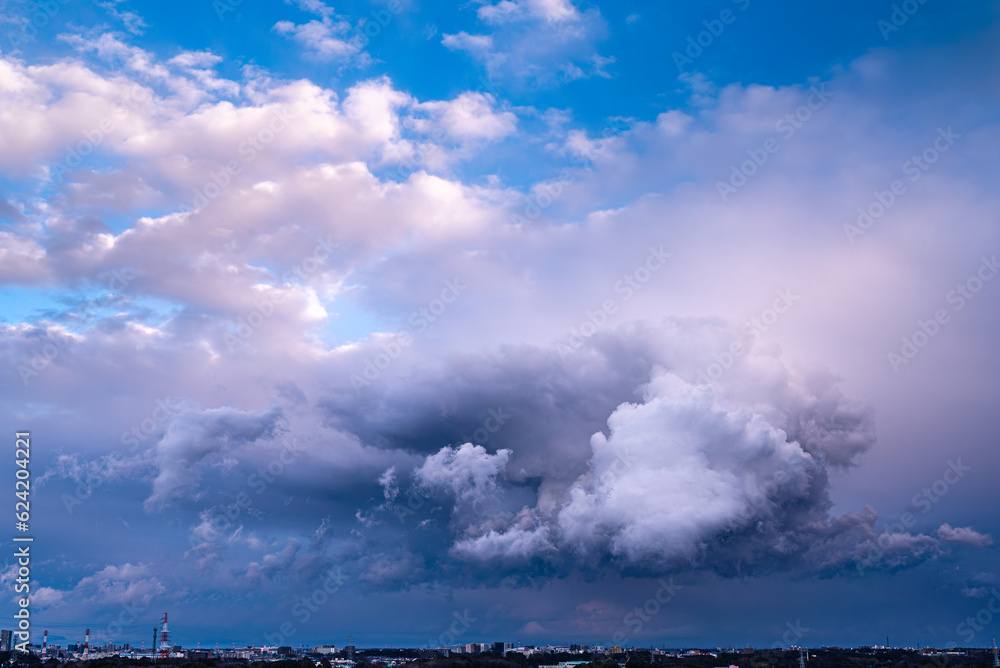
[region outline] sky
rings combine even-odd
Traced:
[[[165,611],[175,643],[277,644],[435,647],[473,642],[691,647],[892,644],[986,646],[1000,629],[997,504],[1000,288],[997,164],[1000,128],[1000,1],[843,2],[494,0],[359,0],[332,5],[321,0],[1,0],[0,18],[0,424],[31,434],[31,604],[35,640],[48,628],[50,642],[145,643]],[[13,615],[17,564],[9,555],[0,574]],[[0,472],[13,488],[16,464],[9,457]]]

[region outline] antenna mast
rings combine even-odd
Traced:
[[[164,613],[160,636],[160,641],[159,658],[169,658],[170,654],[170,648],[168,626],[167,620],[168,618],[168,613]]]

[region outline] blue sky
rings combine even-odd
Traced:
[[[47,5],[0,1],[0,343],[3,423],[33,436],[34,626],[64,645],[91,628],[97,640],[139,643],[165,610],[178,642],[345,644],[422,646],[485,641],[693,646],[788,645],[787,624],[806,629],[794,644],[988,645],[997,624],[967,624],[998,597],[996,518],[998,324],[996,150],[1000,141],[997,2],[673,3],[478,0],[459,6],[413,0],[185,2],[54,0]],[[457,614],[472,621],[454,638],[447,632]]]

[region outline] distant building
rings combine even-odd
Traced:
[[[0,650],[5,651],[11,651],[12,647],[12,630],[0,630]]]
[[[295,653],[291,646],[278,646],[276,652],[278,656],[293,656]]]
[[[621,645],[613,645],[609,648],[608,652],[613,655],[625,653]]]

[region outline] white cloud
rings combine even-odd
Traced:
[[[579,20],[581,16],[579,11],[570,0],[501,0],[493,4],[487,4],[476,10],[480,19],[489,23],[503,23],[527,17],[535,18],[554,23],[559,23]]]
[[[171,419],[162,438],[155,448],[155,464],[158,470],[151,494],[145,502],[146,508],[161,508],[185,492],[197,488],[204,467],[211,462],[211,458],[220,456],[261,439],[274,438],[282,412],[277,407],[266,411],[241,411],[219,408],[196,412],[186,411]]]
[[[74,595],[82,596],[86,601],[104,605],[131,604],[145,606],[154,596],[164,593],[166,589],[162,582],[154,575],[153,568],[148,564],[139,564],[126,563],[119,565],[109,565],[90,576],[84,577],[78,582],[73,591]]]
[[[992,537],[988,534],[979,533],[971,527],[953,527],[947,523],[943,523],[937,530],[938,535],[942,541],[961,544],[973,547],[984,547],[993,544]]]
[[[653,380],[642,405],[622,405],[607,419],[611,435],[595,434],[591,441],[593,455],[590,474],[570,491],[570,500],[558,515],[563,538],[586,551],[607,540],[606,549],[633,562],[662,561],[691,556],[703,541],[731,527],[733,523],[747,524],[746,509],[754,509],[750,519],[769,518],[774,506],[807,495],[810,471],[817,466],[811,456],[763,417],[744,410],[727,410],[715,403],[709,388],[692,386],[669,374]],[[776,485],[769,494],[767,484]],[[774,481],[780,471],[780,484]]]
[[[561,72],[565,81],[593,76],[610,77],[606,68],[615,58],[600,56],[595,45],[606,34],[607,26],[596,7],[582,12],[570,0],[500,0],[500,2],[483,4],[477,11],[478,19],[492,28],[492,33],[472,34],[464,31],[445,35],[441,43],[449,49],[465,52],[487,69],[490,76],[499,78],[503,86],[519,87],[526,84],[548,86],[556,82],[555,73]]]
[[[351,25],[345,21],[335,21],[325,17],[319,21],[313,20],[303,24],[295,24],[287,20],[277,22],[273,28],[278,34],[289,36],[297,42],[305,49],[307,54],[322,60],[337,60],[348,61],[357,57],[363,53],[363,41],[357,36],[349,36]]]
[[[493,454],[488,453],[484,447],[467,443],[456,448],[448,447],[443,448],[437,453],[428,457],[424,463],[413,472],[418,483],[430,489],[447,489],[461,505],[476,506],[489,499],[497,488],[496,478],[503,470],[511,454],[510,450],[502,449]]]
[[[482,57],[492,51],[493,47],[493,38],[489,35],[473,35],[461,30],[458,34],[445,34],[442,40],[442,44],[448,48],[454,50],[466,51],[473,55]]]
[[[300,25],[287,20],[278,21],[272,29],[279,34],[289,36],[303,48],[308,56],[323,61],[338,61],[363,66],[372,61],[364,50],[366,39],[357,29],[352,30],[350,21],[342,17],[337,17],[333,8],[320,0],[286,0],[286,4],[295,4],[303,11],[318,15],[321,18]]]
[[[427,118],[414,118],[411,122],[419,130],[427,134],[438,132],[442,135],[458,141],[482,140],[489,141],[497,141],[513,134],[517,131],[517,116],[509,111],[496,111],[496,99],[489,94],[467,92],[448,102],[441,101],[425,102],[414,106],[414,110],[426,114]]]

